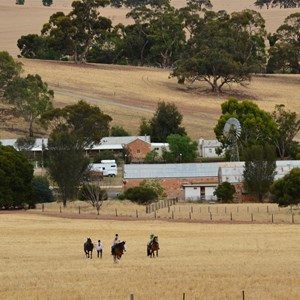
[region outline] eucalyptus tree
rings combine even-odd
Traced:
[[[6,51],[0,51],[0,97],[2,96],[4,92],[7,85],[16,77],[20,76],[20,75],[22,71],[22,64],[19,62],[15,61],[11,55]]]
[[[0,208],[4,207],[6,209],[13,207],[18,207],[23,206],[26,202],[30,207],[34,206],[33,196],[33,192],[31,182],[33,178],[33,166],[23,154],[10,146],[4,146],[0,145]]]
[[[196,160],[197,154],[197,144],[196,142],[191,140],[187,135],[171,134],[167,137],[167,142],[169,145],[169,150],[164,150],[163,153],[163,158],[166,162],[179,163],[184,163],[193,162]]]
[[[44,6],[48,6],[48,7],[52,5],[53,4],[53,0],[42,0],[42,2]]]
[[[299,205],[300,201],[300,168],[294,168],[287,174],[284,177],[277,180],[272,184],[270,191],[272,195],[273,199],[273,202],[278,203],[279,206],[283,206],[283,207],[295,205]]]
[[[175,104],[162,101],[158,103],[157,108],[152,118],[149,120],[142,119],[139,132],[142,135],[146,134],[151,136],[152,140],[155,142],[167,142],[167,137],[171,134],[177,134],[185,137],[186,133],[185,128],[181,126],[182,121],[183,117],[182,115],[178,110]]]
[[[254,145],[244,150],[245,168],[243,173],[244,183],[245,188],[252,194],[256,195],[259,201],[262,202],[265,194],[269,191],[270,187],[274,181],[276,173],[276,154],[275,147],[267,144],[263,145]]]
[[[293,8],[300,7],[300,3],[299,0],[256,0],[254,3],[254,5],[260,8],[263,8],[265,5],[267,9],[272,8],[279,6],[281,8]]]
[[[42,35],[51,37],[51,41],[62,51],[62,54],[74,57],[75,62],[85,62],[88,51],[97,38],[109,31],[112,27],[111,20],[100,15],[99,8],[109,5],[109,0],[82,0],[80,1],[73,1],[71,11],[67,16],[62,12],[57,12],[51,16],[48,23],[44,24],[42,31]]]
[[[206,12],[204,18],[198,22],[197,28],[193,30],[193,36],[188,40],[186,49],[181,57],[176,63],[173,71],[170,76],[176,76],[181,84],[186,80],[191,83],[198,81],[203,81],[209,84],[213,92],[221,92],[224,85],[235,83],[243,85],[250,80],[252,73],[261,71],[265,62],[265,51],[264,36],[266,35],[265,28],[265,22],[259,13],[251,10],[245,10],[241,12],[232,13],[230,17],[225,11],[213,12]]]
[[[214,129],[216,137],[222,144],[222,149],[227,149],[229,142],[223,130],[227,120],[232,117],[238,119],[241,125],[241,132],[238,143],[242,151],[251,146],[256,145],[273,144],[274,140],[277,140],[279,135],[276,123],[271,114],[268,113],[261,109],[254,103],[248,100],[239,101],[235,98],[230,98],[229,100],[221,104],[221,109],[222,113]]]
[[[135,8],[128,13],[126,17],[131,17],[140,29],[147,28],[147,31],[144,31],[145,37],[145,43],[150,44],[149,51],[148,60],[153,64],[163,68],[171,67],[182,51],[185,43],[185,38],[184,25],[179,10],[170,5],[168,0],[152,4],[152,6],[140,6]]]
[[[35,121],[39,119],[42,115],[53,108],[52,102],[54,97],[54,92],[48,89],[47,83],[43,82],[41,77],[38,75],[32,75],[28,74],[25,78],[17,77],[7,85],[4,95],[4,102],[8,103],[13,105],[21,115],[28,123],[29,136],[32,137],[33,135],[33,125]]]
[[[102,137],[108,135],[109,131],[109,122],[112,120],[111,117],[103,113],[98,107],[90,105],[84,101],[80,101],[76,104],[72,105],[60,109],[56,109],[44,115],[44,120],[52,123],[53,129],[49,137],[47,154],[48,158],[48,167],[49,173],[59,187],[61,194],[64,206],[66,206],[68,200],[74,199],[77,195],[78,190],[83,180],[89,164],[89,160],[85,154],[85,148],[91,146],[95,143],[99,143]]]
[[[269,39],[272,43],[269,51],[268,72],[273,73],[273,72],[292,73],[300,74],[300,13],[298,12],[290,15],[285,19],[283,24],[278,28],[275,34],[269,35]]]
[[[273,118],[276,123],[278,129],[278,133],[277,139],[274,140],[274,144],[276,147],[278,152],[281,159],[284,159],[287,153],[288,154],[293,146],[293,140],[294,138],[300,130],[300,121],[297,117],[297,113],[286,110],[284,105],[276,105],[274,110],[272,114]]]

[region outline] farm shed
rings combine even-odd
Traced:
[[[221,143],[217,140],[206,140],[200,137],[198,145],[199,156],[205,158],[214,158],[223,157],[223,153],[220,155],[219,156],[216,152],[217,148],[221,147]]]
[[[236,190],[235,196],[237,200],[242,202],[254,200],[252,199],[254,198],[246,194],[243,186],[243,182],[244,162],[229,162],[225,163],[221,163],[219,169],[218,175],[220,184],[226,181],[234,185]],[[298,167],[300,168],[300,160],[281,160],[276,162],[276,171],[275,180],[281,178],[288,173],[294,168]]]
[[[166,191],[168,197],[173,198],[177,197],[178,199],[187,200],[209,200],[213,199],[213,192],[218,185],[218,163],[184,163],[180,164],[158,164],[128,165],[124,165],[124,174],[123,179],[124,189],[131,187],[137,186],[144,180],[151,180],[158,179]]]
[[[138,139],[150,143],[150,136],[124,136],[120,137],[103,137],[100,143],[85,148],[85,151],[88,156],[93,156],[103,150],[110,150],[119,153],[123,153],[123,150],[126,145]],[[47,149],[48,138],[37,138],[34,146],[31,150],[33,153],[33,158],[37,154],[42,152],[42,142]],[[5,146],[10,145],[16,148],[15,144],[18,139],[0,139],[0,142]]]
[[[234,185],[236,189],[235,199],[239,202],[245,202],[252,201],[254,198],[246,194],[243,188],[243,180],[244,162],[220,162],[218,163],[193,163],[171,164],[140,164],[124,165],[123,184],[124,190],[130,187],[138,186],[144,180],[159,180],[170,198],[176,197],[182,200],[214,200],[213,192],[220,183],[227,181]],[[300,161],[276,161],[276,173],[275,180],[282,177],[286,174],[293,168],[300,167]]]

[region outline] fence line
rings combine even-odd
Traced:
[[[182,295],[182,300],[188,300],[188,297],[187,299],[186,294],[184,291]],[[242,290],[242,300],[245,300],[245,292],[246,291]],[[130,300],[135,300],[134,294],[130,294]]]
[[[60,214],[64,212],[75,214],[77,208],[77,214],[92,215],[96,214],[101,216],[127,217],[145,219],[165,219],[193,221],[230,222],[240,222],[280,224],[300,224],[300,208],[298,205],[297,209],[291,210],[288,208],[284,209],[273,206],[256,205],[248,206],[242,204],[236,207],[236,206],[229,204],[225,206],[208,205],[207,207],[201,204],[179,203],[174,199],[168,200],[166,199],[146,206],[146,214],[143,208],[123,212],[120,208],[116,208],[112,211],[103,213],[99,213],[99,210],[93,212],[87,211],[89,208],[84,207],[84,205],[71,208],[67,209],[61,205],[55,208],[57,210],[46,208],[48,207],[42,203],[40,207],[42,212],[59,212]]]

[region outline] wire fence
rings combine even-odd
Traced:
[[[300,206],[282,208],[275,204],[213,204],[193,203],[179,202],[175,199],[164,199],[146,206],[138,205],[127,206],[115,205],[113,201],[108,205],[102,207],[100,211],[97,211],[89,205],[85,203],[78,203],[66,208],[61,205],[57,206],[48,206],[44,204],[37,206],[37,211],[46,212],[76,214],[94,217],[112,217],[116,218],[121,217],[147,219],[171,220],[178,221],[224,223],[259,223],[282,224],[300,224]]]

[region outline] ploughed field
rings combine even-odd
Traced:
[[[134,294],[134,299],[171,299],[182,299],[185,292],[185,299],[241,299],[244,290],[246,299],[298,299],[300,292],[300,263],[299,259],[300,245],[300,224],[226,224],[175,222],[171,220],[134,218],[120,219],[87,219],[61,218],[29,212],[0,213],[0,234],[1,238],[0,257],[0,299],[112,299],[116,300],[130,299],[130,295]],[[120,264],[114,264],[110,252],[110,246],[116,233],[127,243],[127,252],[123,255]],[[94,250],[93,259],[86,259],[83,250],[83,244],[88,236],[95,243],[100,238],[104,245],[102,260],[97,258]],[[160,243],[159,257],[153,259],[146,257],[146,245],[151,231],[158,235]],[[119,212],[135,211],[137,207],[126,204],[118,206]],[[103,215],[108,210],[104,206]]]

